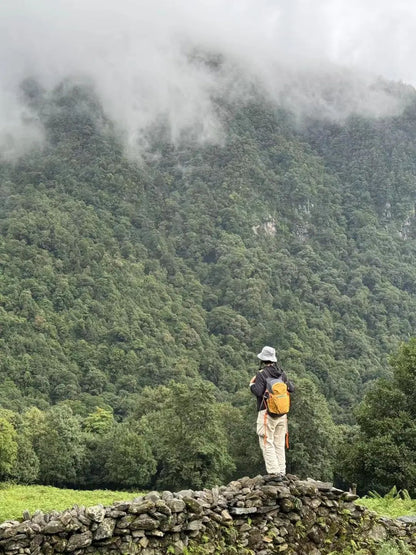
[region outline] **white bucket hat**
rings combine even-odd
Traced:
[[[262,350],[257,356],[260,360],[265,361],[277,362],[276,354],[274,348],[268,346],[264,346]]]

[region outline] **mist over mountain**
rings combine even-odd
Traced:
[[[353,113],[376,116],[395,113],[401,109],[401,102],[381,80],[402,79],[410,83],[415,82],[411,44],[416,40],[410,28],[415,10],[411,3],[403,1],[393,6],[386,2],[368,2],[363,6],[357,2],[251,1],[227,2],[223,0],[188,2],[181,0],[170,2],[165,0],[133,2],[129,0],[119,2],[88,0],[80,5],[70,1],[28,0],[21,3],[3,2],[0,8],[0,42],[2,77],[0,87],[0,119],[2,155],[14,156],[42,138],[41,130],[22,103],[19,94],[20,83],[26,78],[34,78],[49,92],[65,78],[88,80],[92,83],[107,115],[123,130],[125,144],[133,154],[140,150],[144,129],[158,117],[168,118],[172,140],[191,129],[199,141],[219,142],[223,136],[221,118],[211,100],[217,96],[242,101],[250,100],[254,88],[303,117],[312,113],[333,119],[342,119]],[[219,58],[221,65],[206,63],[206,59]]]

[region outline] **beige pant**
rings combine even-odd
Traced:
[[[257,424],[257,433],[259,437],[259,442],[262,452],[268,474],[286,474],[285,439],[287,431],[287,414],[274,419],[268,415],[266,410],[258,411]]]

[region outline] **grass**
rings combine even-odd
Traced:
[[[416,516],[416,500],[411,498],[407,490],[398,490],[394,486],[385,496],[372,492],[366,496],[357,500],[357,503],[364,506],[380,515],[392,518],[396,518],[400,516]]]
[[[27,486],[8,484],[0,484],[0,523],[9,520],[22,520],[23,512],[27,510],[32,514],[37,510],[41,510],[46,513],[54,510],[61,511],[71,508],[75,505],[82,506],[91,506],[99,504],[106,506],[111,505],[114,501],[130,500],[138,496],[143,495],[143,492],[131,492],[100,490],[86,491],[65,489],[61,489],[50,486]]]

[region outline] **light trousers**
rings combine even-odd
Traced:
[[[285,454],[287,426],[287,414],[274,418],[267,414],[267,410],[258,411],[257,424],[257,432],[259,439],[259,443],[265,463],[267,474],[286,474],[286,458]]]

